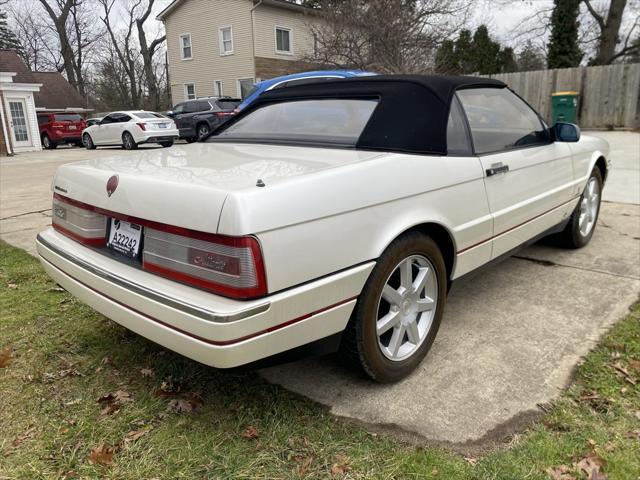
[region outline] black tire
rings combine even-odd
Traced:
[[[195,137],[189,137],[185,138],[186,142],[189,143],[193,143],[197,141],[197,138]]]
[[[442,254],[436,243],[427,235],[417,232],[411,232],[398,238],[389,246],[378,260],[359,297],[350,320],[343,334],[339,352],[340,357],[348,364],[361,370],[372,379],[381,383],[389,383],[398,381],[413,372],[429,351],[438,331],[445,305],[447,288],[447,272]],[[391,360],[383,353],[379,344],[376,326],[378,319],[382,290],[390,277],[402,261],[414,255],[418,255],[427,259],[434,268],[437,282],[436,289],[438,296],[430,327],[420,345],[409,357],[402,360]]]
[[[125,131],[122,136],[123,147],[127,150],[136,150],[138,147],[138,145],[133,138],[133,137],[130,133]]]
[[[602,176],[598,167],[594,167],[579,201],[570,218],[568,223],[565,228],[557,237],[558,242],[562,247],[575,249],[581,248],[587,245],[591,239],[595,230],[600,210],[602,186]],[[588,197],[588,188],[593,181],[597,187],[597,205],[595,205],[595,214],[591,228],[587,232],[583,232],[580,227],[580,217],[585,207],[585,202],[588,206],[589,202],[585,197]]]
[[[96,145],[93,143],[92,139],[89,134],[88,135],[87,133],[83,135],[83,143],[84,145],[87,150],[91,150],[96,149]]]
[[[47,134],[42,135],[42,144],[43,148],[48,149],[53,149],[57,148],[57,143],[53,141],[49,138]]]
[[[201,140],[207,137],[209,134],[211,130],[208,124],[204,123],[201,123],[196,126],[196,130],[197,140]]]
[[[83,142],[81,141],[77,141],[79,142],[74,142],[74,145],[77,147],[83,147]]]
[[[163,142],[160,142],[160,144],[163,148],[167,148],[172,146],[175,143],[172,141],[167,141]]]

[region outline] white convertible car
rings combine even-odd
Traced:
[[[337,347],[343,358],[379,382],[393,382],[409,374],[427,354],[439,328],[449,288],[457,279],[546,235],[555,234],[559,242],[572,249],[586,245],[594,233],[607,166],[608,145],[603,140],[582,136],[576,126],[562,123],[549,128],[530,106],[499,81],[469,77],[379,76],[288,88],[267,93],[204,142],[167,150],[141,152],[137,157],[94,159],[59,167],[53,182],[53,227],[37,235],[37,248],[45,269],[56,282],[107,317],[151,340],[204,364],[221,368],[240,366],[293,349],[319,345]]]

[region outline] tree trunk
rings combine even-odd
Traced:
[[[589,0],[585,0],[585,4],[590,13],[596,21],[600,30],[599,42],[596,56],[592,63],[596,65],[606,65],[611,63],[616,57],[615,51],[618,41],[618,37],[627,0],[611,0],[606,20],[593,9]]]

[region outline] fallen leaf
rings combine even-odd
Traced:
[[[259,435],[257,430],[256,427],[252,426],[248,426],[241,434],[242,437],[249,439],[254,439],[258,437]]]
[[[124,439],[124,444],[129,444],[134,442],[138,439],[147,434],[150,430],[148,427],[147,429],[143,429],[133,430],[127,433]]]
[[[630,368],[638,372],[640,372],[640,360],[631,360],[629,363]]]
[[[148,368],[144,368],[140,370],[141,375],[144,377],[149,377],[153,376],[154,373],[152,369]]]
[[[31,427],[17,436],[16,436],[12,442],[12,447],[17,447],[25,441],[33,437],[33,436],[36,431],[35,427]]]
[[[180,393],[181,389],[180,386],[175,384],[170,381],[165,381],[161,383],[160,387],[153,391],[155,396],[162,397],[171,397],[175,396]]]
[[[63,288],[59,287],[52,287],[46,290],[48,292],[64,292],[65,290]]]
[[[572,469],[565,465],[558,466],[552,467],[547,468],[546,473],[554,480],[575,480],[575,477],[571,473]]]
[[[472,466],[477,464],[478,460],[477,458],[471,457],[464,457],[464,460],[468,462]]]
[[[9,347],[7,347],[1,351],[0,352],[0,368],[3,368],[7,366],[11,363],[12,359],[12,349]]]
[[[201,397],[197,394],[193,394],[190,398],[186,399],[174,399],[169,402],[168,410],[173,411],[179,413],[190,413],[196,410],[202,406],[203,402]]]
[[[619,362],[609,365],[614,369],[617,376],[623,379],[632,385],[636,385],[637,379],[633,378],[626,367],[625,367]]]
[[[102,419],[118,412],[122,406],[133,401],[133,399],[129,393],[123,390],[118,390],[102,396],[97,399],[97,403],[101,404],[103,407],[97,419]]]
[[[108,447],[104,442],[96,447],[92,448],[89,457],[89,462],[93,464],[107,465],[111,465],[113,462],[113,449]]]
[[[339,475],[343,475],[349,471],[350,471],[350,467],[348,465],[348,459],[345,455],[337,454],[335,460],[337,461],[331,465],[331,474],[334,476]]]
[[[15,289],[19,286],[18,285],[14,283],[10,283],[6,286],[9,286],[7,287],[11,289]]]
[[[313,457],[308,457],[299,465],[298,466],[296,470],[297,475],[302,476],[306,476],[310,468],[311,464],[313,461]]]
[[[587,475],[589,479],[592,479],[594,474],[600,474],[600,468],[605,464],[604,460],[595,453],[591,453],[585,457],[575,464],[575,467],[583,471]]]

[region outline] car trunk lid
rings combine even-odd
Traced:
[[[292,181],[326,170],[364,161],[379,155],[375,152],[365,152],[354,150],[265,145],[218,143],[199,143],[186,146],[175,146],[171,149],[153,150],[132,155],[97,159],[60,166],[54,180],[54,193],[115,213],[190,229],[214,233],[218,231],[219,217],[228,194],[236,191],[260,188],[259,180],[268,186]]]

